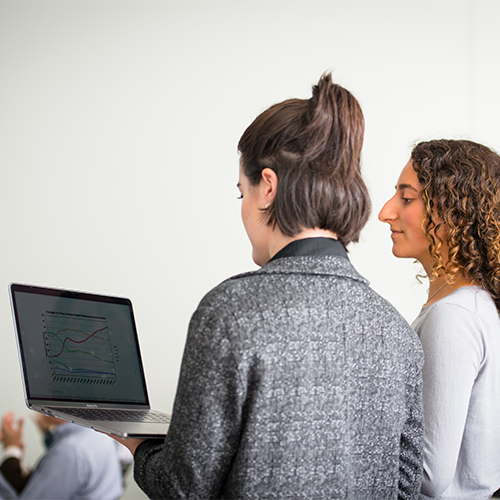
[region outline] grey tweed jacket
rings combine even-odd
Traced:
[[[421,391],[422,350],[418,338],[395,309],[371,289],[367,281],[356,272],[347,258],[335,256],[281,258],[270,262],[260,270],[236,276],[222,283],[203,298],[190,323],[170,428],[164,444],[158,441],[145,441],[135,452],[135,480],[151,498],[304,499],[354,499],[417,498],[420,487],[423,434]]]

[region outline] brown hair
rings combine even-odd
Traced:
[[[426,210],[426,217],[423,222],[423,229],[429,241],[430,254],[436,259],[432,272],[435,277],[444,275],[452,279],[460,274],[489,292],[500,311],[500,156],[485,146],[468,140],[436,140],[417,144],[411,154],[414,169],[423,188],[421,194]],[[440,249],[444,237],[448,246],[448,261],[444,265]]]
[[[368,219],[371,207],[368,191],[360,172],[360,158],[364,132],[364,118],[359,104],[352,94],[342,87],[332,83],[331,74],[324,74],[312,90],[312,99],[290,99],[274,105],[259,115],[245,131],[238,144],[238,149],[241,154],[243,172],[252,185],[259,184],[263,168],[271,168],[278,177],[277,193],[274,202],[265,212],[269,225],[277,226],[282,233],[288,236],[298,235],[303,228],[318,228],[333,231],[344,245],[358,241],[360,232]]]

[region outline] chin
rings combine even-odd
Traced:
[[[265,262],[264,262],[259,259],[253,258],[254,263],[255,263],[257,266],[262,267],[267,263]]]
[[[252,254],[252,258],[255,264],[259,266],[260,267],[264,266],[268,261],[270,259],[267,259],[267,260],[263,258],[254,251]]]
[[[411,256],[404,252],[403,252],[394,246],[393,245],[392,251],[393,255],[398,258],[411,258]]]
[[[252,254],[252,259],[255,264],[259,266],[262,266],[262,263],[261,265],[260,260],[258,256],[258,255],[254,254],[256,253],[254,251]]]

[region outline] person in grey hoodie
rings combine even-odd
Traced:
[[[357,240],[370,212],[370,199],[359,168],[365,121],[358,102],[349,91],[334,83],[328,73],[314,86],[311,99],[290,99],[268,108],[246,129],[238,145],[241,157],[238,187],[242,198],[241,217],[253,249],[253,259],[260,269],[230,278],[209,292],[201,301],[190,323],[170,427],[164,442],[138,439],[122,441],[134,453],[136,482],[152,498],[302,499],[337,498],[365,499],[416,498],[420,489],[423,434],[421,391],[422,350],[417,337],[397,311],[370,288],[369,283],[352,267],[345,248]]]

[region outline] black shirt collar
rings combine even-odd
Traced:
[[[347,253],[343,245],[338,240],[331,238],[317,237],[295,240],[294,240],[282,249],[271,258],[269,262],[280,258],[289,257],[316,256],[321,256],[332,255],[342,257],[348,259]]]

